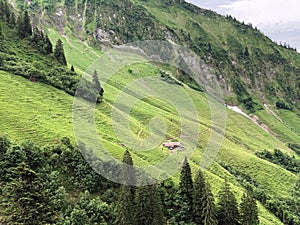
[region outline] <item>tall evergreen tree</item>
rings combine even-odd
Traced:
[[[24,30],[24,24],[23,15],[21,14],[20,13],[17,19],[17,30],[19,38],[23,38],[25,37]]]
[[[205,192],[205,180],[202,172],[200,168],[195,178],[194,185],[193,205],[194,218],[194,222],[198,225],[202,225],[203,219],[203,208],[204,210],[203,200]]]
[[[239,223],[239,216],[238,205],[234,194],[231,192],[229,184],[225,179],[224,185],[221,189],[219,193],[218,212],[218,217],[219,225],[238,225]]]
[[[23,13],[25,14],[19,14],[17,21],[17,26],[18,36],[23,39],[24,38],[28,37],[32,35],[32,28],[29,15],[27,10]]]
[[[23,19],[23,23],[24,27],[23,26],[24,33],[24,37],[28,37],[32,35],[32,28],[30,18],[27,10],[25,10]]]
[[[35,47],[39,48],[42,41],[42,38],[41,33],[42,33],[36,26],[33,30],[33,34],[32,41],[34,43]]]
[[[217,224],[216,213],[216,207],[214,202],[214,198],[210,189],[210,188],[209,184],[205,181],[205,179],[201,170],[199,170],[196,176],[194,183],[194,197],[193,202],[194,222],[198,225],[215,225]]]
[[[44,38],[44,46],[45,54],[51,54],[53,51],[53,47],[51,42],[47,34],[46,34]]]
[[[104,91],[102,87],[101,86],[98,76],[98,73],[95,69],[92,77],[93,81],[92,86],[93,84],[93,88],[96,93],[95,93],[97,97],[97,101],[98,103],[102,102]]]
[[[4,1],[3,7],[3,11],[4,15],[3,13],[3,19],[7,22],[9,22],[10,14],[10,10],[9,5],[7,1]]]
[[[258,213],[258,209],[257,204],[252,191],[250,190],[248,190],[246,195],[245,192],[242,197],[240,205],[240,209],[241,223],[244,225],[257,225],[259,224]]]
[[[134,224],[137,225],[145,224],[150,225],[161,225],[165,224],[165,220],[162,212],[160,200],[158,194],[156,187],[156,185],[149,185],[145,186],[142,186],[137,189],[134,203],[135,203],[135,210]]]
[[[54,55],[60,64],[64,65],[65,67],[67,64],[64,51],[63,44],[61,40],[59,39],[56,44],[55,48]]]
[[[98,73],[97,70],[94,70],[92,78],[93,80],[93,87],[99,91],[101,87],[98,77]]]
[[[176,215],[174,215],[176,211],[176,209],[180,207],[180,202],[176,201],[176,197],[178,197],[177,188],[177,187],[174,183],[174,181],[170,178],[166,180],[165,180],[158,186],[158,190],[160,195],[160,200],[161,198],[163,212],[167,219],[168,220],[172,219],[170,218],[175,218]]]
[[[210,186],[208,183],[205,183],[204,193],[203,200],[203,225],[217,225],[218,223],[216,216],[216,207],[214,202],[214,198],[211,191]]]
[[[44,54],[48,54],[52,53],[52,44],[47,35],[44,35],[44,32],[36,27],[33,30],[33,35],[31,40],[34,45],[40,52]]]
[[[136,182],[135,171],[133,165],[133,161],[130,154],[128,150],[127,149],[124,155],[123,160],[122,176],[124,184],[121,187],[119,201],[117,207],[118,209],[117,224],[122,225],[134,225],[134,205],[135,187],[133,186]]]
[[[94,69],[93,78],[92,76],[93,82],[93,88],[97,90],[98,93],[99,91],[100,96],[103,96],[104,91],[102,87],[101,88],[101,84],[98,77],[98,72],[95,70]]]
[[[193,209],[193,184],[191,170],[190,166],[188,162],[187,158],[185,158],[182,168],[180,176],[179,190],[179,194],[181,198],[182,204],[186,206],[187,208],[185,213],[183,214],[185,215],[184,222],[188,222],[187,223],[192,221]]]

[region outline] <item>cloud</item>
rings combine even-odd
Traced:
[[[300,0],[238,0],[229,4],[220,2],[219,6],[216,7],[215,10],[222,14],[229,14],[235,17],[239,20],[247,23],[251,23],[256,26],[266,34],[274,40],[280,42],[287,42],[299,49],[300,47],[300,31],[299,27],[300,21],[300,15],[299,11],[300,5]]]
[[[219,0],[186,0],[186,1],[191,3],[195,5],[197,5],[203,8],[211,9],[215,9],[219,6],[221,1]],[[222,0],[222,4],[231,4],[229,3],[233,2],[237,0]]]
[[[291,23],[300,22],[300,15],[299,11],[300,5],[300,0],[275,0],[277,1],[271,0],[241,0],[237,1],[227,4],[220,4],[218,7],[220,12],[230,14],[238,18],[238,19],[253,23],[255,25],[269,26],[284,22],[285,23]]]
[[[239,21],[243,21],[247,23],[250,23],[257,27],[264,33],[275,41],[280,42],[286,42],[300,50],[300,15],[299,11],[300,7],[300,0],[228,0],[186,0],[201,7],[210,9],[224,15],[228,14],[236,17]]]

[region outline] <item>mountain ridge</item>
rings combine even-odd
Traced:
[[[81,3],[77,1],[65,2],[53,1],[51,10],[46,6],[40,6],[37,1],[32,1],[29,8],[43,17],[37,16],[35,24],[47,25],[52,24],[64,35],[73,35],[97,45],[101,43],[122,44],[138,41],[153,40],[168,40],[191,49],[213,68],[217,77],[224,85],[223,89],[228,103],[235,104],[241,104],[246,110],[255,111],[261,108],[264,101],[274,104],[285,105],[299,110],[299,75],[300,55],[293,50],[277,45],[255,28],[239,22],[230,16],[224,17],[209,10],[205,10],[184,1],[160,1],[151,0],[147,1],[118,1],[110,2],[100,1],[96,4],[91,1],[85,1]],[[20,1],[16,1],[20,6]]]

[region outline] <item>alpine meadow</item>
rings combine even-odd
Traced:
[[[48,0],[0,0],[0,224],[7,225],[106,225],[300,225],[300,55],[295,48],[275,43],[257,28],[239,21],[231,15],[223,16],[181,0]]]

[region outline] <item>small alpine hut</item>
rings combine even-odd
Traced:
[[[163,143],[163,146],[169,149],[169,150],[178,149],[176,148],[181,148],[182,146],[180,142],[167,142]]]

